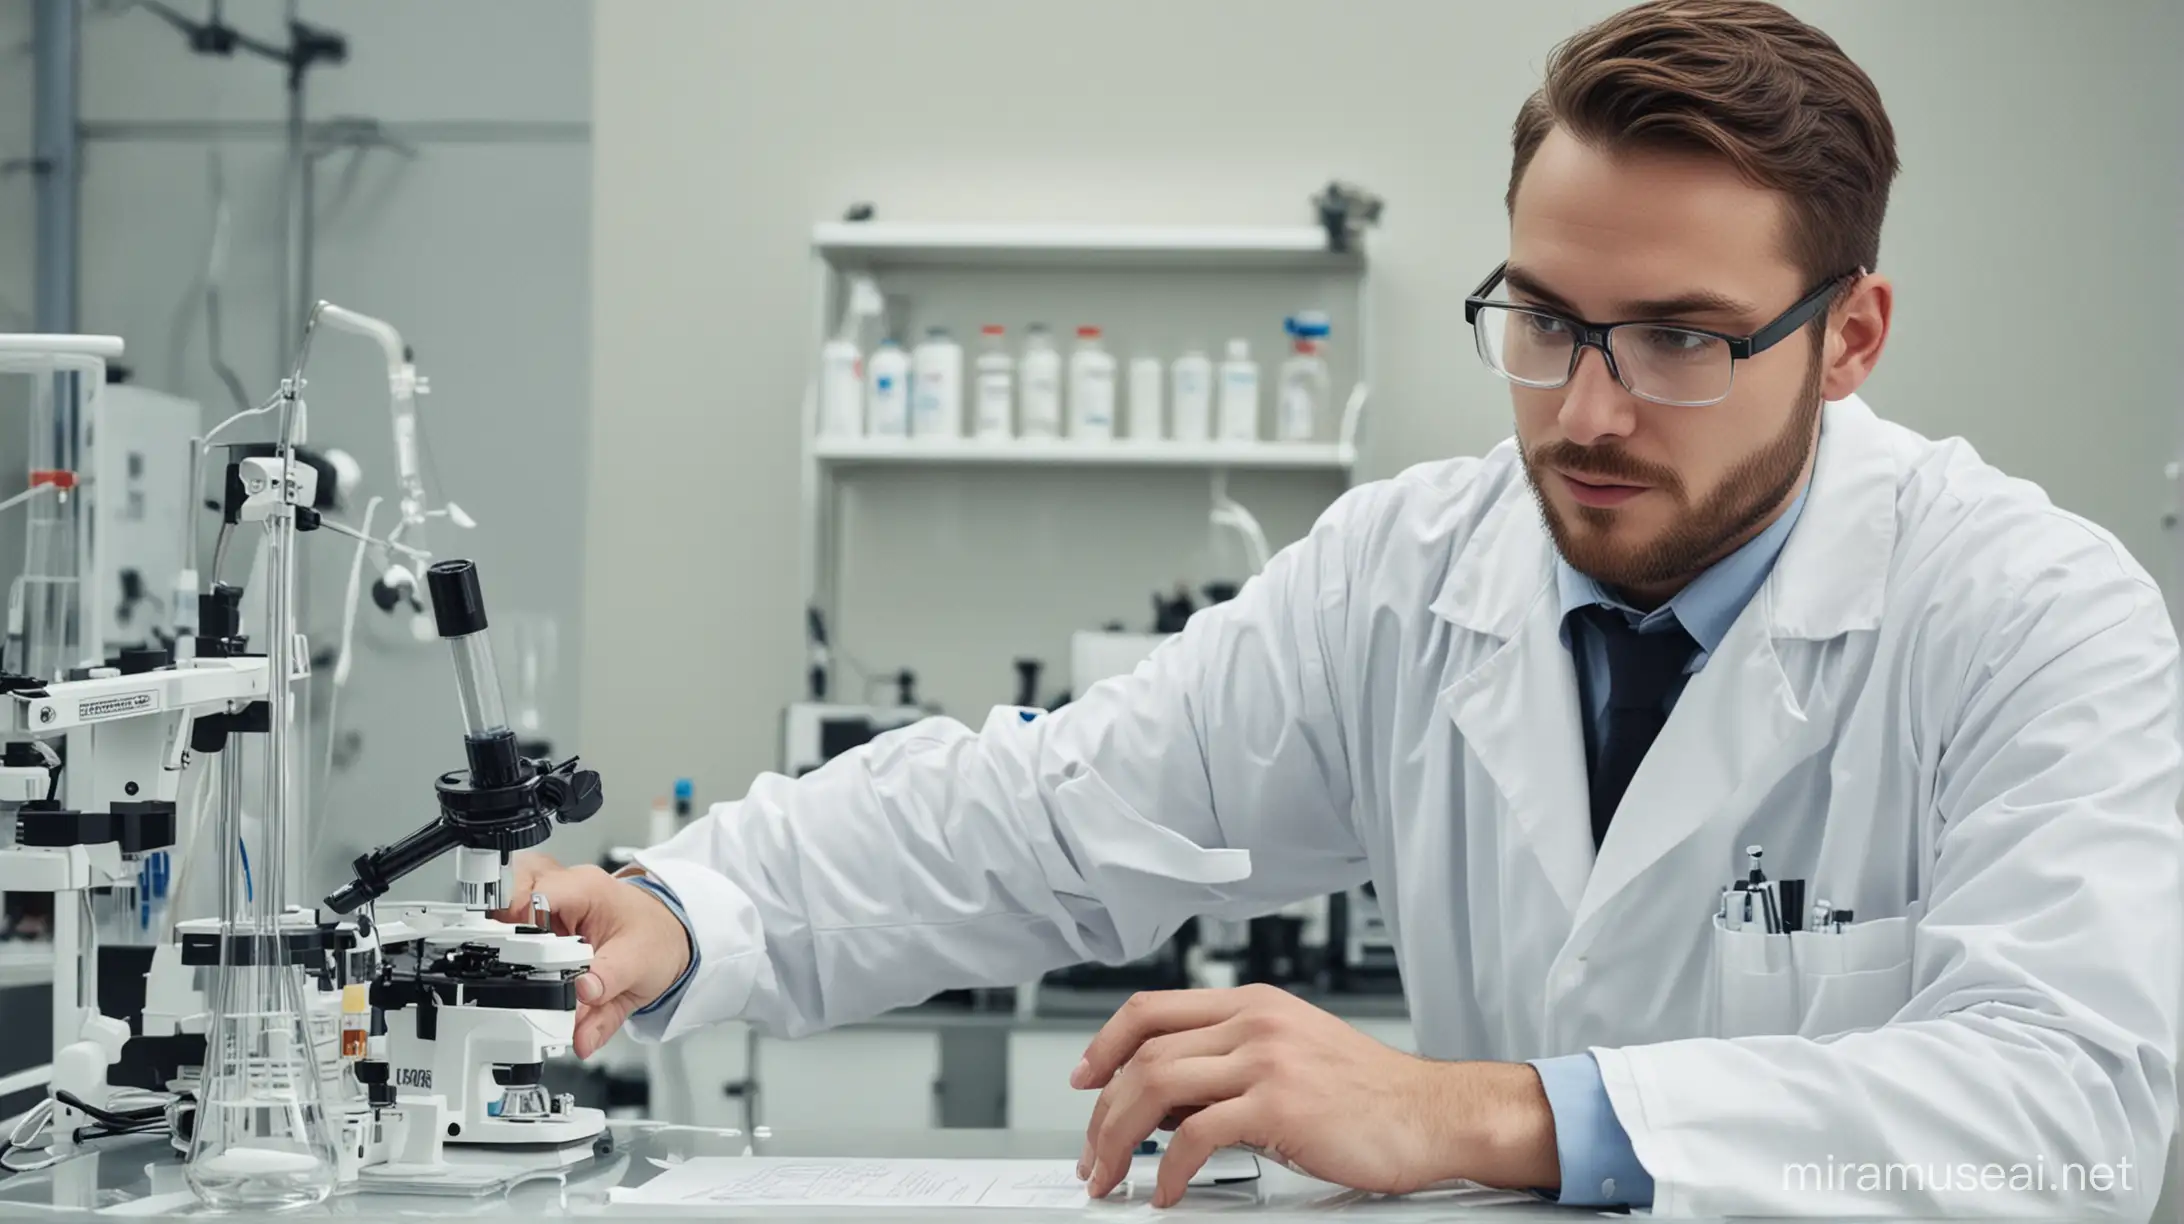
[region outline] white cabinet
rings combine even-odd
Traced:
[[[841,1129],[927,1129],[936,1126],[936,1084],[941,1073],[939,1033],[932,1029],[848,1028],[794,1040],[766,1037],[758,1039],[754,1075],[759,1084],[756,1123],[782,1131],[820,1132]]]
[[[1099,1093],[1072,1089],[1067,1080],[1097,1029],[1088,1027],[1081,1031],[1042,1029],[1021,1029],[1010,1033],[1007,1063],[1007,1116],[1010,1129],[1083,1131]]]
[[[732,1022],[706,1027],[668,1044],[643,1047],[650,1088],[652,1118],[684,1125],[744,1129],[754,1120],[749,1116],[744,1090],[751,1078],[753,1037],[747,1024]]]

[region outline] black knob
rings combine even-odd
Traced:
[[[542,1083],[543,1063],[515,1064],[492,1067],[491,1074],[494,1082],[501,1087],[520,1086],[532,1086]]]
[[[550,775],[541,782],[541,797],[545,797],[551,788],[556,820],[561,823],[580,823],[597,814],[603,807],[603,786],[599,773],[589,770],[576,770],[571,773]]]

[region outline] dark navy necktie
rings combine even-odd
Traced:
[[[1593,605],[1580,611],[1602,636],[1606,647],[1608,685],[1606,717],[1590,763],[1591,822],[1596,849],[1601,845],[1619,804],[1639,766],[1666,722],[1668,702],[1697,648],[1697,643],[1672,616],[1663,627],[1642,634],[1620,610]]]

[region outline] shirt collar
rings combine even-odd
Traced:
[[[1569,642],[1568,615],[1584,606],[1603,605],[1624,611],[1643,633],[1672,618],[1688,632],[1704,654],[1714,653],[1740,614],[1765,581],[1803,510],[1810,481],[1791,503],[1765,530],[1707,569],[1662,606],[1649,613],[1641,613],[1557,556],[1556,567],[1565,645]]]

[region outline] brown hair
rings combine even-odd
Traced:
[[[1588,144],[1608,149],[1671,149],[1703,152],[1730,162],[1749,183],[1783,193],[1790,207],[1787,253],[1813,284],[1860,268],[1874,270],[1890,184],[1898,168],[1892,127],[1872,80],[1826,34],[1764,0],[1651,0],[1610,17],[1561,43],[1548,58],[1544,85],[1523,103],[1513,128],[1514,157],[1506,204],[1512,209],[1523,172],[1550,130],[1559,124]]]

